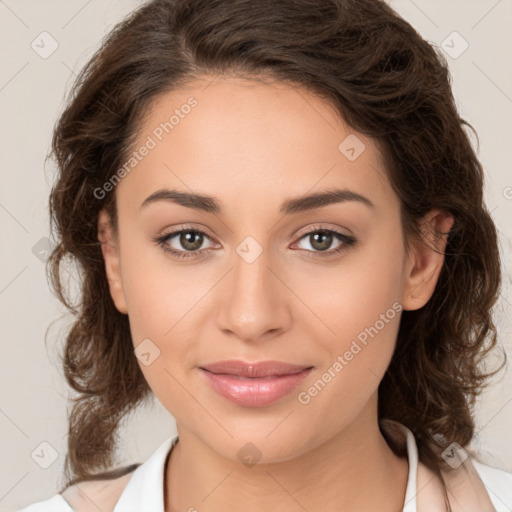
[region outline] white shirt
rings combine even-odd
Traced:
[[[164,467],[168,455],[178,440],[178,434],[165,440],[146,461],[134,470],[131,477],[122,492],[112,512],[164,512]],[[480,497],[483,501],[471,498],[472,502],[485,503],[490,499],[495,510],[490,505],[484,510],[474,508],[478,512],[512,512],[512,473],[483,464],[471,457],[467,460],[475,469],[483,485],[480,492]],[[387,433],[392,423],[396,425],[395,431],[400,433],[402,443],[407,452],[409,471],[404,504],[402,512],[419,512],[417,501],[418,492],[425,492],[417,486],[418,468],[418,454],[417,445],[413,434],[409,429],[400,423],[389,420],[382,420],[381,425]],[[61,494],[57,494],[46,500],[37,502],[27,506],[17,512],[75,512]],[[476,488],[473,482],[468,482],[468,489],[472,492]],[[424,502],[429,502],[428,495],[424,495]],[[438,512],[429,507],[428,512]]]

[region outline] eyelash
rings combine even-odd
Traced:
[[[201,234],[215,241],[210,235],[200,228],[188,228],[180,225],[180,229],[175,230],[161,236],[152,239],[157,245],[161,247],[164,252],[170,254],[173,258],[180,259],[194,258],[201,257],[204,253],[208,252],[208,249],[193,252],[179,251],[169,248],[166,244],[171,238],[184,232],[195,233]],[[346,251],[356,243],[355,238],[332,229],[328,229],[315,226],[312,230],[302,235],[299,240],[316,233],[331,234],[342,243],[337,249],[326,251],[312,251],[304,249],[308,253],[314,252],[315,256],[308,256],[314,258],[318,257],[322,258],[332,256],[336,254],[340,254]]]

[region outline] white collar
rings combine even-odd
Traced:
[[[380,421],[380,425],[387,435],[396,435],[396,429],[393,433],[393,426],[395,426],[398,431],[402,433],[401,443],[405,448],[407,453],[409,470],[407,483],[404,502],[404,506],[401,512],[417,512],[417,483],[418,463],[419,459],[416,441],[412,432],[409,428],[399,422],[385,419]]]
[[[178,441],[178,435],[169,438],[157,448],[157,450],[142,464],[136,469],[122,493],[113,511],[114,512],[132,512],[135,510],[144,510],[144,512],[164,512],[164,469],[167,456]]]
[[[143,510],[147,512],[164,512],[164,469],[167,456],[178,441],[178,434],[164,441],[149,458],[135,470],[131,478],[122,493],[115,507],[113,512],[133,512],[133,510]],[[406,447],[409,465],[409,472],[404,505],[402,512],[416,512],[418,452],[414,435],[409,429],[400,423],[389,420],[382,420],[381,425],[388,433],[391,422],[395,424],[405,436]]]

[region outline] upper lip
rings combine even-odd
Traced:
[[[269,360],[267,361],[247,362],[240,360],[224,360],[199,367],[205,370],[218,374],[228,374],[246,377],[264,377],[276,375],[288,375],[298,373],[303,370],[313,367],[309,365],[299,365],[276,361]]]

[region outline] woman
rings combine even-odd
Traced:
[[[429,511],[509,510],[512,505],[512,474],[481,463],[466,447],[475,433],[473,406],[488,377],[480,362],[497,342],[491,311],[499,293],[500,265],[496,229],[483,201],[483,172],[455,107],[445,60],[382,0],[357,0],[153,0],[117,26],[77,79],[70,102],[54,131],[53,148],[60,172],[50,198],[50,213],[59,242],[48,266],[57,295],[78,317],[68,335],[63,366],[69,383],[80,394],[70,415],[65,487],[56,495],[23,510],[203,511],[260,510]],[[170,438],[143,464],[111,471],[118,423],[131,410],[154,395],[176,419],[178,435]],[[83,278],[80,304],[74,305],[66,296],[58,271],[67,255],[79,263]]]

